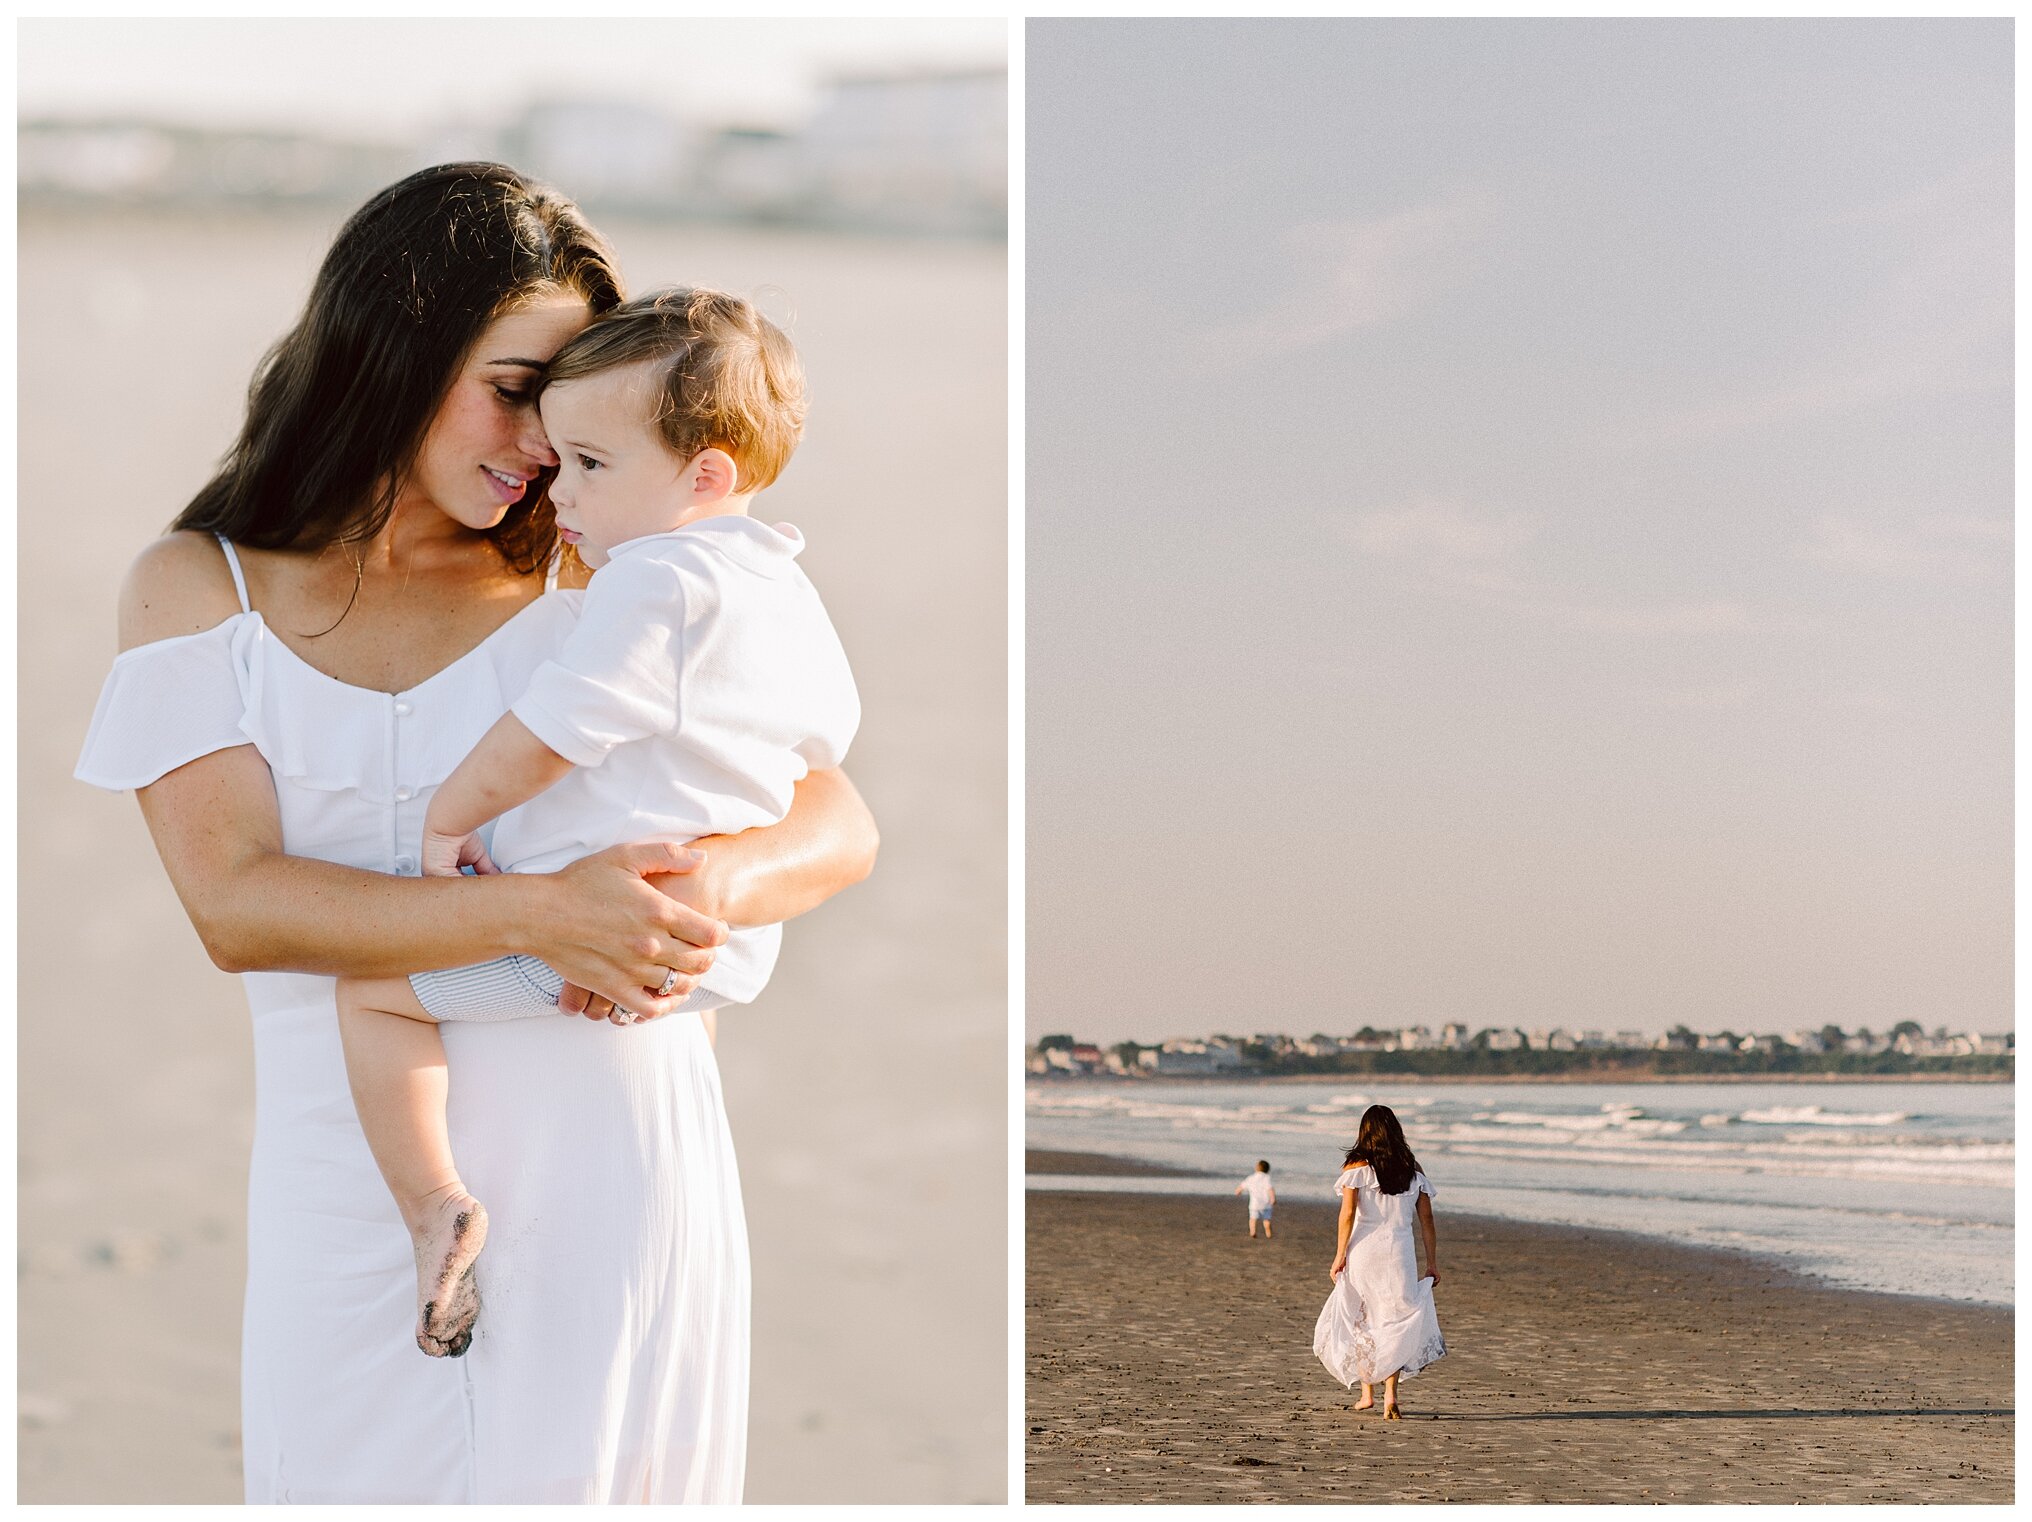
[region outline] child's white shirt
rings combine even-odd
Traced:
[[[1271,1204],[1273,1187],[1270,1173],[1262,1171],[1253,1171],[1244,1181],[1243,1187],[1247,1190],[1250,1207],[1254,1209],[1261,1209]]]
[[[582,594],[583,612],[554,658],[539,668],[510,710],[538,739],[575,765],[562,780],[496,822],[490,852],[505,871],[549,872],[617,843],[679,841],[773,824],[788,813],[795,784],[810,771],[840,765],[859,722],[859,700],[842,647],[815,589],[795,562],[804,542],[795,528],[726,514],[616,545]],[[780,946],[781,926],[738,928],[720,950],[705,984],[736,1002],[751,1000],[767,980]]]

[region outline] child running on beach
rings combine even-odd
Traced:
[[[1447,1353],[1437,1320],[1433,1291],[1439,1281],[1431,1187],[1408,1146],[1399,1121],[1390,1108],[1376,1104],[1365,1111],[1335,1187],[1341,1195],[1337,1248],[1329,1273],[1335,1285],[1315,1325],[1314,1352],[1345,1387],[1360,1381],[1363,1395],[1354,1410],[1373,1409],[1375,1382],[1385,1384],[1384,1418],[1398,1420],[1397,1385]],[[1418,1277],[1414,1229],[1424,1238],[1428,1274]]]
[[[1233,1192],[1238,1195],[1245,1193],[1249,1196],[1248,1219],[1248,1236],[1254,1239],[1258,1222],[1262,1223],[1264,1239],[1268,1241],[1272,1236],[1272,1222],[1276,1195],[1270,1176],[1271,1165],[1265,1160],[1259,1160],[1254,1171],[1243,1180]]]
[[[569,341],[549,364],[539,411],[560,466],[550,490],[560,534],[593,569],[579,622],[520,697],[431,797],[424,824],[422,873],[548,872],[615,844],[732,833],[780,821],[807,770],[839,766],[859,721],[859,703],[844,653],[816,592],[795,563],[804,542],[793,527],[764,525],[748,515],[756,494],[773,482],[794,451],[804,420],[803,372],[787,337],[743,299],[715,291],[677,288],[625,303]],[[416,1343],[430,1356],[459,1356],[469,1348],[479,1307],[472,1270],[487,1236],[487,1210],[465,1190],[450,1150],[444,1048],[434,1022],[554,1015],[564,980],[542,961],[511,955],[480,966],[339,983],[340,1027],[360,1124],[414,1240],[419,1277]],[[775,965],[780,926],[735,929],[700,986],[676,1007],[678,1014],[753,1000]],[[490,851],[481,831],[498,818]]]

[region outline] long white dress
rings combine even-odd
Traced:
[[[1323,1307],[1315,1327],[1314,1351],[1331,1374],[1345,1385],[1382,1382],[1394,1371],[1408,1378],[1447,1353],[1438,1324],[1431,1280],[1418,1277],[1415,1253],[1416,1202],[1420,1194],[1437,1197],[1421,1171],[1402,1194],[1383,1194],[1375,1170],[1365,1164],[1346,1169],[1335,1183],[1336,1192],[1355,1190],[1358,1208],[1349,1240],[1345,1267]]]
[[[740,1192],[713,1051],[696,1015],[622,1027],[567,1016],[445,1026],[452,1140],[467,1185],[490,1209],[490,1236],[476,1274],[483,1309],[469,1354],[458,1360],[428,1358],[414,1346],[415,1274],[410,1242],[358,1128],[337,1034],[333,978],[286,973],[245,974],[256,1056],[256,1125],[250,1174],[248,1279],[243,1331],[242,1425],[247,1502],[737,1502],[742,1491],[748,1378],[749,1270]],[[243,611],[210,630],[123,652],[103,689],[76,775],[100,787],[137,788],[209,752],[252,742],[271,767],[287,852],[386,873],[413,875],[428,798],[570,631],[579,593],[550,591],[461,658],[406,692],[387,694],[330,679],[296,655],[250,609],[236,559]]]

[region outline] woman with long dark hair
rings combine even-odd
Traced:
[[[213,479],[133,566],[120,599],[120,646],[77,771],[89,783],[135,790],[168,874],[215,963],[244,974],[253,1015],[257,1095],[243,1353],[243,1444],[249,1502],[582,1502],[739,1500],[745,1449],[748,1289],[745,1224],[708,1033],[695,1016],[667,1016],[709,968],[728,926],[790,919],[867,873],[876,847],[872,820],[843,775],[814,772],[782,824],[727,839],[616,847],[546,875],[418,878],[416,853],[428,798],[571,627],[574,598],[544,595],[561,575],[547,489],[555,464],[532,395],[552,353],[623,294],[611,251],[567,200],[500,165],[466,163],[425,170],[376,195],[345,224],[318,272],[304,315],[256,371],[243,430]],[[496,1213],[483,1292],[509,1298],[531,1335],[477,1340],[464,1360],[426,1359],[411,1341],[416,1265],[353,1114],[335,1026],[334,975],[403,975],[512,953],[534,954],[566,977],[565,1017],[445,1026],[454,1143]],[[648,1023],[608,1024],[617,1008]]]
[[[1373,1409],[1375,1382],[1385,1384],[1385,1419],[1399,1419],[1397,1384],[1446,1354],[1432,1293],[1439,1280],[1431,1187],[1407,1143],[1397,1117],[1387,1106],[1373,1105],[1365,1111],[1335,1187],[1341,1196],[1337,1249],[1329,1274],[1335,1285],[1315,1325],[1314,1352],[1343,1385],[1362,1384],[1362,1397],[1355,1410]],[[1418,1277],[1413,1226],[1423,1238],[1428,1273]]]

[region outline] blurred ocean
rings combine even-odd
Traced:
[[[1270,1160],[1281,1197],[1327,1200],[1363,1108],[1378,1102],[1396,1111],[1443,1208],[1530,1221],[1614,1229],[1778,1256],[1790,1266],[1851,1287],[1958,1300],[2013,1304],[2013,1084],[1745,1083],[1612,1085],[1450,1085],[1346,1082],[1031,1082],[1026,1089],[1027,1146],[1119,1155],[1212,1172],[1217,1179],[1032,1177],[1028,1187],[1224,1193],[1261,1158]]]

